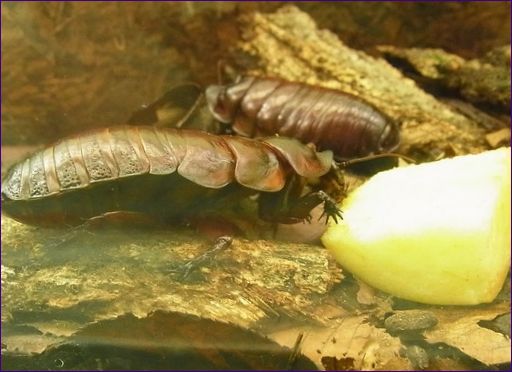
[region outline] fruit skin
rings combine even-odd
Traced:
[[[323,244],[331,251],[342,266],[364,281],[377,288],[401,298],[430,304],[453,305],[471,305],[493,301],[503,284],[510,266],[510,177],[510,148],[504,148],[475,155],[469,155],[382,172],[373,177],[349,196],[342,205],[344,220],[337,224],[331,223],[322,238]]]

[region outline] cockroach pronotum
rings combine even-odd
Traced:
[[[313,143],[321,150],[332,150],[339,160],[391,152],[399,146],[399,131],[397,125],[385,115],[371,105],[354,96],[334,90],[298,83],[289,82],[273,78],[244,77],[232,85],[212,85],[206,89],[206,98],[211,111],[217,120],[231,125],[235,133],[245,136],[252,137],[276,134],[296,138],[305,143]]]
[[[89,219],[109,212],[128,211],[151,215],[170,220],[192,216],[205,210],[225,207],[227,203],[236,203],[241,197],[258,194],[259,215],[263,220],[290,224],[307,218],[313,208],[323,202],[325,215],[335,219],[342,216],[333,201],[322,191],[301,194],[305,179],[322,177],[330,171],[333,163],[332,151],[318,152],[294,139],[279,137],[253,139],[224,135],[214,135],[199,131],[137,126],[121,126],[94,130],[61,140],[12,167],[2,183],[2,209],[4,213],[24,223],[40,225],[80,225]]]

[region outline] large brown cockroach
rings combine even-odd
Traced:
[[[93,217],[116,211],[128,211],[157,216],[167,220],[182,219],[210,209],[225,208],[227,202],[235,203],[242,197],[258,194],[259,214],[266,221],[292,223],[309,217],[309,212],[316,206],[324,202],[324,213],[335,219],[342,216],[333,201],[322,191],[302,195],[305,178],[319,178],[330,171],[333,163],[332,151],[318,152],[294,139],[279,137],[259,139],[214,135],[199,131],[138,126],[121,126],[95,130],[61,140],[12,167],[2,183],[2,209],[4,213],[22,222],[40,225],[78,225]]]
[[[373,154],[392,152],[399,144],[399,131],[397,125],[385,115],[369,104],[354,96],[334,90],[298,83],[289,82],[273,78],[244,77],[232,85],[214,85],[207,88],[206,98],[211,111],[216,119],[224,123],[230,123],[235,133],[245,136],[252,137],[276,134],[296,138],[305,143],[313,143],[321,150],[332,150],[337,158],[344,159],[367,156]]]

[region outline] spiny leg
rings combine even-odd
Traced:
[[[233,238],[229,236],[223,236],[218,238],[217,238],[210,248],[200,255],[190,260],[176,268],[171,269],[170,272],[178,275],[179,280],[183,281],[187,279],[193,272],[199,269],[204,266],[208,265],[214,259],[217,254],[226,249],[230,247],[233,241]]]
[[[344,173],[337,165],[333,160],[331,168],[328,173],[322,176],[319,180],[319,184],[314,186],[315,190],[322,190],[334,199],[339,201],[345,199],[347,195],[347,185],[345,181]]]
[[[333,218],[336,223],[338,218],[342,219],[342,214],[335,201],[322,190],[308,193],[306,195],[300,196],[304,184],[303,180],[298,177],[293,177],[281,191],[276,193],[260,193],[259,208],[260,217],[266,221],[280,223],[296,223],[304,220],[311,221],[310,211],[323,202],[324,210],[322,216],[326,215],[329,218]]]
[[[339,209],[335,201],[328,195],[322,191],[318,191],[311,194],[316,194],[314,197],[321,201],[319,202],[324,204],[323,207],[323,212],[320,218],[320,220],[323,216],[327,216],[326,224],[328,222],[329,218],[333,219],[335,223],[338,223],[338,218],[343,221],[343,217],[341,209]]]
[[[327,217],[326,223],[330,217],[337,223],[338,219],[343,220],[342,211],[337,206],[336,202],[328,195],[323,191],[319,191],[311,192],[295,200],[288,210],[288,215],[301,217],[310,223],[311,219],[310,211],[318,205],[323,203],[323,212],[319,219],[326,215]]]

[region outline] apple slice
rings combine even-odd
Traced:
[[[510,148],[503,148],[474,155],[466,155],[434,162],[394,169],[377,174],[350,195],[342,204],[344,220],[337,224],[331,223],[321,241],[335,256],[342,266],[370,285],[401,298],[430,304],[465,305],[492,302],[500,290],[510,268],[511,230],[510,220],[511,206],[511,159]]]

